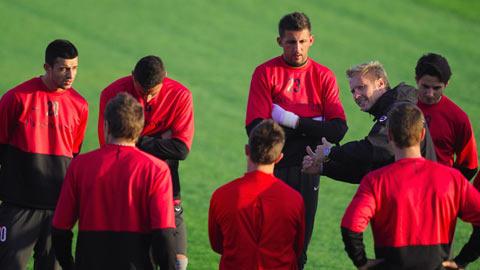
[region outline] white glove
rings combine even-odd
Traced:
[[[287,127],[295,129],[296,128],[298,124],[299,116],[294,113],[287,111],[280,106],[276,104],[273,104],[272,109],[272,119],[279,124]]]

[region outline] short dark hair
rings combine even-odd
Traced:
[[[132,140],[136,140],[140,135],[144,126],[144,115],[143,108],[139,102],[132,96],[126,92],[122,92],[117,95],[108,102],[105,109],[104,118],[108,125],[108,132],[115,138],[120,138]]]
[[[249,141],[250,157],[251,161],[257,164],[272,164],[280,155],[284,145],[285,141],[285,135],[282,127],[281,127],[271,119],[268,119],[263,121],[254,128],[251,132],[249,137]]]
[[[452,73],[448,62],[446,58],[438,54],[433,53],[429,53],[422,56],[417,62],[415,70],[416,76],[416,80],[421,79],[424,75],[428,75],[433,76],[438,78],[440,82],[444,83],[448,83]]]
[[[278,31],[281,38],[283,36],[285,31],[300,31],[306,29],[310,30],[311,32],[311,26],[310,21],[307,15],[303,13],[299,12],[294,12],[284,16],[280,21],[278,27]]]
[[[402,102],[397,105],[389,112],[388,116],[388,120],[387,124],[390,136],[397,147],[404,148],[412,146],[421,142],[421,134],[422,130],[425,126],[425,122],[424,117],[421,110],[415,105],[411,103],[407,102]]]
[[[164,65],[161,59],[157,56],[150,55],[144,57],[138,61],[134,68],[133,75],[134,79],[140,84],[142,88],[146,91],[163,82],[163,80],[165,77],[166,73]]]
[[[78,57],[78,52],[76,47],[70,41],[61,39],[57,39],[53,41],[47,46],[45,53],[45,61],[48,65],[52,66],[54,65],[57,58],[68,59],[73,59],[77,57]]]

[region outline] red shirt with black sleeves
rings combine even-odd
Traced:
[[[448,166],[453,166],[461,170],[465,169],[473,171],[473,174],[468,178],[472,178],[478,167],[478,160],[476,143],[471,124],[466,113],[446,96],[443,96],[437,104],[429,105],[419,101],[417,105],[422,111],[428,124],[432,139],[434,143],[438,162]]]
[[[209,232],[210,242],[213,250],[222,255],[219,269],[280,269],[290,270],[297,269],[298,258],[303,250],[304,232],[304,204],[300,194],[277,178],[272,175],[257,171],[247,173],[243,176],[219,188],[213,193],[210,204],[209,217]]]
[[[341,224],[343,230],[347,232],[347,243],[359,238],[354,235],[363,233],[370,221],[374,238],[376,257],[385,259],[384,269],[396,269],[401,266],[405,269],[439,269],[442,261],[448,259],[455,229],[457,217],[476,226],[480,226],[480,194],[463,176],[460,172],[452,168],[421,158],[405,158],[370,173],[363,178],[359,188],[346,211]],[[361,258],[355,258],[360,253],[358,246],[346,244],[346,248],[356,264],[360,264]]]
[[[139,265],[149,262],[149,249],[152,241],[151,232],[158,229],[175,228],[172,189],[169,169],[166,163],[134,147],[106,144],[99,149],[76,157],[72,162],[67,172],[53,220],[53,228],[60,230],[70,230],[78,220],[79,233],[76,254],[76,264],[80,267],[84,263],[102,265],[116,256],[112,250],[121,250],[116,260],[123,260],[135,262]]]
[[[88,112],[88,105],[85,99],[76,92],[73,88],[60,91],[50,91],[39,76],[21,84],[5,93],[0,100],[0,166],[0,200],[22,206],[43,209],[54,209],[67,168],[74,155],[79,153],[84,137],[87,124]]]
[[[327,121],[335,118],[346,119],[342,104],[339,98],[339,90],[335,76],[327,67],[321,65],[309,58],[305,66],[296,68],[287,65],[281,56],[270,60],[256,68],[252,77],[247,107],[246,121],[245,124],[247,125],[257,118],[267,119],[271,118],[272,104],[275,103],[283,108],[296,114],[301,117],[321,117]]]
[[[262,64],[256,68],[252,76],[247,105],[245,125],[249,131],[258,120],[271,118],[272,104],[277,104],[286,110],[297,114],[300,118],[298,127],[294,129],[284,127],[287,137],[283,152],[285,157],[275,166],[282,167],[300,166],[305,154],[304,150],[308,144],[313,147],[321,143],[321,137],[326,137],[330,142],[337,143],[342,139],[347,129],[345,113],[339,97],[339,88],[334,73],[326,67],[309,58],[306,64],[301,67],[293,67],[286,64],[281,55]],[[336,128],[322,126],[332,120],[341,120],[342,124]]]
[[[180,184],[178,172],[179,160],[185,159],[191,147],[194,133],[194,124],[193,103],[192,94],[185,86],[174,80],[167,78],[163,80],[160,92],[156,95],[147,103],[141,93],[137,92],[134,87],[133,76],[128,76],[117,80],[102,91],[100,99],[100,105],[98,125],[98,134],[100,145],[104,145],[104,113],[107,102],[121,92],[127,92],[137,99],[144,108],[145,121],[145,125],[141,135],[139,148],[167,162],[170,168],[173,184],[174,199],[180,200]],[[146,147],[142,139],[147,137],[154,138],[151,148]],[[172,132],[169,136],[165,138],[161,135],[167,132]],[[161,143],[155,144],[156,139],[163,141]]]
[[[159,135],[169,130],[171,131],[171,138],[175,138],[180,140],[186,144],[190,150],[192,144],[194,131],[194,123],[192,95],[188,89],[177,81],[167,78],[163,80],[162,87],[159,93],[148,102],[143,99],[142,95],[135,90],[132,76],[128,76],[115,81],[102,91],[100,101],[100,105],[98,125],[98,134],[100,145],[105,143],[103,127],[104,117],[103,116],[107,102],[121,92],[127,92],[137,99],[144,108],[145,120],[145,126],[140,136]]]

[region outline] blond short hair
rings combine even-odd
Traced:
[[[347,70],[346,73],[347,78],[350,79],[357,76],[366,77],[370,79],[383,79],[388,90],[390,87],[387,74],[382,64],[378,61],[371,61],[369,62],[360,64],[352,67]]]

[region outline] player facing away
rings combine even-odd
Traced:
[[[451,75],[451,70],[447,59],[440,55],[432,52],[421,57],[418,61],[415,70],[415,77],[419,95],[419,99],[417,104],[425,116],[435,147],[438,162],[448,166],[452,166],[460,170],[467,179],[472,179],[476,172],[478,167],[478,159],[475,139],[470,121],[466,113],[443,93],[449,82]]]
[[[209,212],[209,236],[212,249],[221,255],[219,269],[257,270],[264,269],[291,270],[298,269],[298,258],[302,255],[304,236],[304,205],[301,195],[282,181],[273,175],[274,167],[283,157],[282,150],[285,139],[284,130],[272,120],[264,120],[251,131],[249,141],[245,148],[245,153],[247,157],[247,172],[241,177],[217,189],[212,195]]]
[[[25,269],[33,250],[35,269],[60,269],[51,246],[51,222],[66,170],[72,158],[79,153],[86,129],[88,113],[88,105],[85,99],[72,88],[77,73],[78,61],[78,51],[72,43],[66,40],[54,40],[46,47],[44,68],[45,74],[26,81],[6,92],[0,101],[0,199],[2,203],[0,207],[0,270]]]
[[[342,220],[341,227],[345,249],[353,262],[359,269],[403,269],[420,270],[461,269],[479,256],[480,234],[477,229],[480,224],[480,194],[458,170],[423,158],[420,152],[420,143],[425,135],[425,123],[421,110],[412,103],[402,103],[391,110],[388,116],[388,134],[395,156],[395,162],[372,172],[364,177]],[[476,228],[469,241],[454,260],[448,261],[456,223],[458,217],[473,224]],[[374,239],[376,260],[367,259],[363,242],[363,232],[370,221]]]
[[[286,15],[279,21],[279,36],[276,41],[283,50],[282,55],[267,61],[256,68],[252,76],[246,112],[246,129],[248,134],[259,123],[264,119],[272,119],[284,128],[286,135],[285,146],[283,150],[284,158],[276,165],[274,174],[296,190],[300,192],[305,202],[306,212],[306,230],[304,254],[300,261],[301,269],[306,261],[306,253],[313,229],[314,221],[318,200],[319,176],[301,174],[301,165],[305,147],[319,144],[322,137],[326,137],[330,142],[338,143],[343,137],[347,129],[344,110],[339,98],[339,90],[335,76],[332,71],[308,57],[308,52],[314,41],[309,18],[303,13],[295,12]]]
[[[143,128],[144,120],[143,107],[128,93],[121,93],[107,103],[104,118],[105,144],[96,150],[76,157],[68,169],[53,220],[53,243],[56,255],[63,269],[79,269],[92,270],[99,269],[133,269],[142,270],[155,269],[152,260],[162,269],[175,270],[175,260],[174,231],[175,225],[171,177],[166,163],[136,148],[135,144]],[[72,256],[72,228],[78,220],[78,230],[79,228],[75,260]]]
[[[389,111],[398,103],[404,102],[417,103],[417,90],[413,87],[402,83],[392,88],[383,65],[376,60],[354,66],[346,71],[353,99],[362,111],[370,114],[374,119],[374,124],[366,137],[360,140],[351,141],[339,146],[334,146],[326,139],[322,139],[322,144],[318,145],[314,153],[309,149],[309,155],[305,156],[303,163],[304,172],[321,174],[336,180],[351,183],[360,183],[361,179],[369,172],[394,162],[394,151],[388,140],[387,120]],[[427,128],[425,139],[421,145],[421,152],[424,157],[430,160],[436,161],[434,145]]]
[[[191,92],[184,86],[178,82],[166,77],[166,71],[162,60],[156,56],[146,56],[138,61],[131,75],[119,79],[108,86],[101,94],[98,127],[98,133],[100,145],[104,145],[103,115],[107,102],[121,92],[127,92],[137,99],[144,109],[145,119],[145,124],[137,144],[138,148],[162,160],[166,161],[170,168],[173,185],[174,206],[176,222],[176,231],[175,235],[177,250],[178,270],[185,270],[187,266],[187,249],[186,228],[183,218],[183,209],[181,205],[180,186],[178,170],[179,160],[185,160],[191,148],[194,130],[193,102]]]

